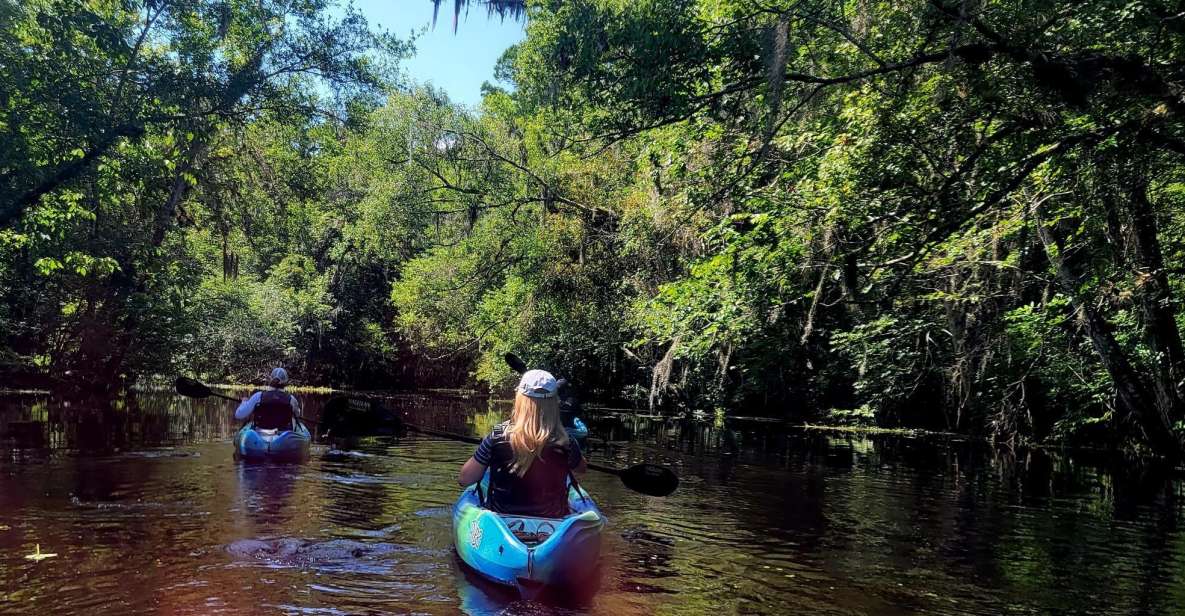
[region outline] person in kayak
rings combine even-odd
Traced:
[[[511,419],[497,426],[481,442],[473,456],[462,466],[458,479],[461,486],[479,483],[488,468],[490,478],[484,506],[503,514],[543,517],[562,517],[568,514],[568,480],[571,473],[582,474],[587,470],[587,462],[578,444],[568,436],[561,422],[557,396],[557,381],[550,373],[540,370],[531,370],[524,373],[517,387]]]
[[[301,405],[296,397],[283,389],[289,382],[287,371],[280,367],[272,369],[269,381],[271,389],[264,391],[258,391],[240,404],[235,413],[236,420],[243,421],[252,419],[255,427],[261,429],[269,429],[288,430],[293,428],[293,419],[301,417]]]

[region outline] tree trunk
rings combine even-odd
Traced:
[[[1134,186],[1128,201],[1131,217],[1132,231],[1131,235],[1137,279],[1137,295],[1143,323],[1145,343],[1154,351],[1154,360],[1150,368],[1153,378],[1153,390],[1156,400],[1156,410],[1163,415],[1162,421],[1171,426],[1183,417],[1181,392],[1177,384],[1181,382],[1185,360],[1180,333],[1176,323],[1176,312],[1159,242],[1154,208],[1147,195],[1147,182],[1141,182]]]
[[[1088,303],[1079,296],[1080,279],[1063,257],[1065,249],[1063,242],[1044,226],[1037,203],[1033,207],[1036,229],[1050,263],[1054,267],[1059,285],[1070,300],[1087,336],[1116,389],[1120,407],[1143,431],[1151,447],[1158,453],[1175,458],[1182,453],[1181,443],[1173,433],[1173,420],[1165,408],[1159,407],[1157,400],[1111,332],[1111,325]]]
[[[154,225],[152,240],[152,245],[158,248],[162,244],[167,232],[171,227],[176,214],[177,208],[188,194],[190,186],[187,176],[191,176],[201,163],[208,149],[203,136],[200,141],[195,141],[189,148],[184,161],[177,169],[168,196],[157,210]]]

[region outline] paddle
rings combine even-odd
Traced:
[[[512,352],[508,352],[504,354],[504,359],[511,369],[521,374],[529,370],[524,361]]]
[[[348,396],[336,396],[326,406],[326,410],[333,408],[345,412],[358,412],[370,419],[364,425],[372,430],[386,426],[397,434],[404,429],[428,435],[479,445],[481,439],[422,427],[404,422],[399,416],[386,410],[376,402],[363,398]],[[589,462],[588,467],[594,470],[618,476],[626,487],[646,495],[663,497],[675,492],[680,480],[671,470],[663,466],[643,463],[622,470]],[[200,382],[186,377],[178,377],[175,386],[178,393],[187,397],[204,398],[212,396],[238,402],[236,398],[216,393]],[[508,364],[513,354],[507,353]]]
[[[669,468],[659,465],[644,463],[621,469],[590,463],[587,468],[619,477],[627,488],[643,494],[659,497],[668,496],[676,490],[679,484],[679,479]],[[428,435],[479,445],[481,439],[413,425],[405,423],[404,426],[409,430]]]
[[[601,472],[618,476],[626,487],[638,492],[652,496],[664,497],[672,493],[678,488],[679,480],[673,471],[664,466],[646,463],[639,464],[623,469],[618,469],[589,462],[587,467]]]
[[[214,392],[204,384],[196,380],[186,377],[180,376],[176,379],[175,386],[177,393],[187,397],[202,399],[212,396],[241,403],[240,399]]]

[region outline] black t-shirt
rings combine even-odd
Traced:
[[[568,513],[567,498],[567,481],[570,470],[578,467],[582,459],[582,452],[574,439],[570,439],[565,445],[547,447],[541,455],[534,460],[522,478],[509,470],[515,461],[513,451],[505,432],[510,422],[505,422],[495,427],[493,431],[481,441],[473,458],[490,469],[490,481],[486,506],[501,513],[543,517],[562,517]]]
[[[513,451],[509,446],[509,442],[505,434],[505,429],[509,426],[509,422],[503,422],[495,427],[493,431],[482,440],[473,456],[480,464],[490,467],[510,466],[514,461]],[[579,466],[583,453],[574,438],[569,440],[566,446],[567,451],[568,467],[573,469]]]

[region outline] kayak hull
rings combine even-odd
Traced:
[[[586,491],[570,486],[569,495],[570,514],[563,518],[543,518],[524,516],[502,515],[482,507],[477,486],[469,486],[461,495],[453,509],[453,529],[455,546],[459,557],[470,568],[483,577],[496,583],[517,588],[522,596],[529,599],[550,588],[579,589],[593,582],[597,571],[605,518]]]
[[[235,440],[236,456],[242,459],[258,461],[268,460],[294,462],[304,461],[308,456],[311,442],[311,434],[303,424],[298,424],[293,430],[267,430],[257,429],[249,423],[237,433]]]

